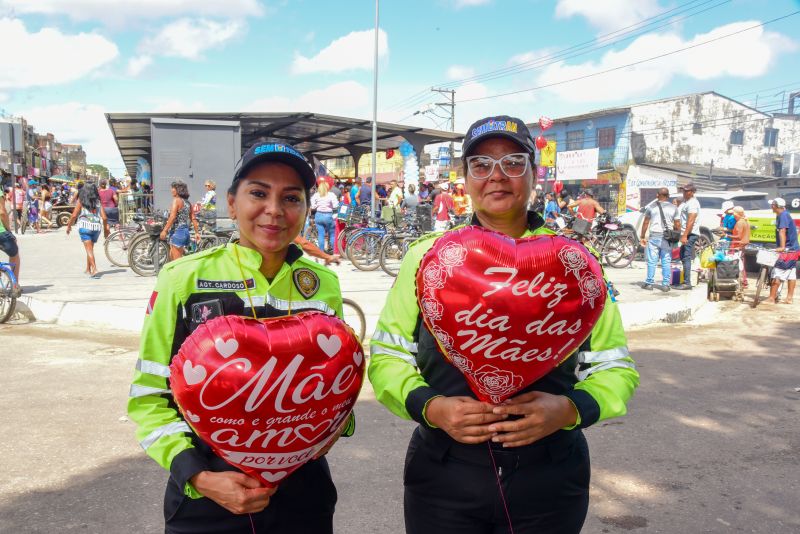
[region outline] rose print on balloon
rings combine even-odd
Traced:
[[[444,287],[445,281],[444,272],[438,264],[432,263],[426,267],[423,274],[427,288],[438,289]]]
[[[450,362],[454,366],[465,375],[473,374],[473,363],[467,358],[461,354],[452,351],[449,355]]]
[[[561,249],[558,254],[560,260],[566,269],[565,274],[573,273],[577,279],[581,279],[580,271],[584,270],[588,264],[587,260],[581,250],[573,246],[568,246]]]
[[[433,298],[428,297],[422,300],[422,308],[424,315],[430,319],[428,320],[435,321],[441,319],[443,310],[443,305]]]
[[[506,397],[522,388],[523,382],[523,377],[516,374],[509,370],[502,370],[492,365],[487,364],[475,371],[473,375],[479,387],[487,394],[491,397],[493,402],[501,402],[504,397]]]
[[[433,326],[432,332],[442,346],[446,349],[452,348],[453,344],[453,338],[446,332],[441,328],[437,326]]]
[[[594,308],[594,301],[604,293],[605,289],[605,285],[602,279],[591,273],[587,273],[579,280],[579,286],[583,299],[584,303],[588,301],[591,308]]]
[[[467,251],[464,247],[457,243],[450,243],[439,251],[438,256],[443,268],[445,269],[448,275],[452,275],[453,268],[463,265],[467,256]]]

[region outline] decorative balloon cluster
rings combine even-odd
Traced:
[[[540,117],[539,121],[539,125],[542,133],[535,139],[535,143],[537,148],[541,150],[545,148],[548,143],[547,139],[542,134],[553,125],[552,119],[545,117]]]
[[[404,159],[403,176],[403,181],[406,185],[413,184],[417,184],[419,180],[419,167],[417,157],[412,145],[405,140],[399,147],[400,154]]]

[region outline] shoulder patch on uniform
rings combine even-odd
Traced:
[[[300,268],[293,271],[293,280],[295,285],[302,295],[307,299],[317,293],[320,287],[320,278],[313,270],[306,268]]]

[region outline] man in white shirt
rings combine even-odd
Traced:
[[[673,226],[677,209],[669,200],[669,189],[661,188],[658,192],[656,201],[648,205],[644,213],[644,222],[641,230],[640,243],[645,248],[647,264],[646,281],[638,283],[642,289],[651,290],[655,287],[663,292],[668,292],[670,288],[671,274],[671,252],[674,244],[664,239],[664,230]],[[662,285],[654,285],[654,278],[657,265],[661,265],[662,277]],[[649,239],[647,235],[649,229]]]
[[[690,182],[680,188],[683,194],[684,201],[678,209],[675,218],[675,229],[681,231],[680,244],[681,242],[680,255],[683,266],[684,283],[675,286],[675,289],[682,290],[691,290],[691,268],[694,257],[694,252],[695,244],[700,235],[699,225],[697,219],[700,212],[700,202],[695,198],[696,186]]]
[[[403,200],[403,193],[397,182],[393,180],[390,184],[390,192],[388,198],[388,204],[393,207],[399,210],[401,204]]]

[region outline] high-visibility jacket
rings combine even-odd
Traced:
[[[371,355],[368,373],[377,399],[396,415],[433,428],[425,418],[425,407],[436,396],[475,396],[462,374],[443,357],[433,336],[422,322],[417,301],[416,274],[423,257],[442,233],[424,237],[412,244],[404,259],[394,285],[389,294],[371,341]],[[629,353],[617,303],[607,298],[601,315],[588,338],[578,349],[555,369],[519,393],[536,390],[567,396],[576,407],[578,414],[577,424],[567,429],[588,427],[598,421],[625,414],[627,402],[638,385],[639,377]],[[550,230],[544,229],[542,217],[533,212],[528,212],[528,228],[523,237],[552,234]],[[472,225],[479,225],[477,217],[473,216]]]
[[[188,335],[201,324],[217,316],[230,315],[253,316],[249,298],[245,289],[246,283],[258,318],[285,316],[290,308],[292,312],[315,310],[342,317],[342,301],[338,277],[334,272],[302,256],[302,250],[291,244],[285,262],[274,279],[268,281],[259,270],[263,258],[258,251],[233,243],[195,254],[167,264],[159,275],[155,290],[150,298],[141,338],[140,349],[128,405],[129,418],[137,424],[136,434],[138,441],[148,454],[171,475],[189,497],[198,498],[202,496],[187,482],[191,477],[209,467],[215,455],[192,431],[179,412],[170,392],[169,381],[169,364]],[[353,433],[353,419],[343,435]],[[236,250],[241,263],[241,269],[236,257]],[[242,280],[242,271],[247,279]]]

